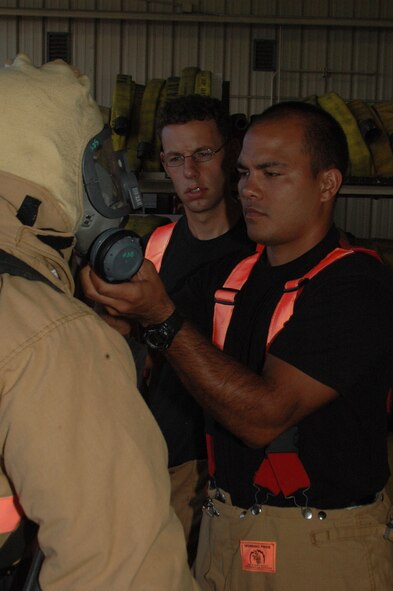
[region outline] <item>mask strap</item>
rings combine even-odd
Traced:
[[[72,246],[74,238],[71,236],[63,237],[65,236],[41,235],[37,235],[37,237],[40,241],[58,251],[63,256],[62,250],[66,249]]]

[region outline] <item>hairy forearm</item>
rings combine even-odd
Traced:
[[[275,389],[273,380],[269,380],[249,370],[244,366],[216,348],[193,328],[189,323],[185,323],[166,353],[167,358],[190,393],[211,416],[250,447],[260,447],[270,442],[287,427],[285,414],[290,414],[290,409],[277,413],[278,408],[273,402]]]

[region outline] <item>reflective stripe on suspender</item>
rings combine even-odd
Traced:
[[[270,324],[269,329],[266,349],[270,347],[271,343],[276,336],[284,327],[286,323],[293,315],[295,302],[301,293],[305,284],[327,266],[336,261],[354,252],[352,250],[337,248],[331,252],[312,269],[301,278],[286,282],[283,293],[273,313]]]
[[[160,270],[163,256],[168,244],[175,226],[177,222],[172,222],[172,223],[157,227],[151,235],[146,246],[145,253],[145,258],[149,259],[154,264],[158,273]]]
[[[298,490],[306,490],[310,485],[310,481],[306,471],[298,456],[295,441],[297,428],[293,427],[280,435],[266,448],[265,457],[254,475],[254,484],[264,487],[276,495],[281,491],[286,498]],[[313,268],[301,278],[286,282],[283,294],[277,304],[272,316],[269,328],[266,349],[268,350],[273,340],[284,327],[293,314],[295,303],[307,282],[329,265],[354,252],[363,252],[381,260],[378,254],[374,251],[362,248],[351,247],[347,248],[337,248],[332,251]],[[216,291],[213,324],[212,342],[219,348],[223,349],[227,332],[234,308],[236,295],[246,282],[263,251],[263,246],[259,252],[244,259],[233,269],[222,288]],[[214,444],[212,435],[206,434],[209,474],[213,478],[215,473]]]
[[[208,474],[212,477],[214,476],[216,469],[215,461],[215,457],[213,445],[213,438],[211,434],[207,433],[206,434],[206,445],[207,449],[208,469]]]
[[[215,291],[215,302],[213,322],[212,342],[219,348],[223,350],[226,335],[232,315],[234,307],[236,295],[247,280],[254,266],[259,259],[263,251],[263,247],[260,251],[242,260],[233,270],[225,282],[222,288]]]
[[[0,498],[0,534],[8,533],[16,529],[21,519],[23,513],[15,496],[8,496]]]

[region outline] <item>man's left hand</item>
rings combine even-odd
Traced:
[[[164,286],[154,266],[149,260],[145,259],[140,269],[128,282],[113,284],[105,282],[88,266],[84,267],[80,273],[81,285],[86,297],[103,305],[111,316],[127,316],[134,320],[138,320],[143,326],[160,323],[166,320],[174,310],[175,306],[167,294]]]

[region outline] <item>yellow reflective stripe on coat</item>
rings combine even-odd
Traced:
[[[335,92],[331,92],[318,97],[318,102],[322,108],[328,112],[336,119],[343,129],[347,139],[350,159],[350,167],[349,174],[353,176],[370,176],[372,171],[372,161],[371,154],[361,134],[356,120],[343,100]]]
[[[0,534],[8,533],[16,529],[21,519],[22,511],[19,504],[14,496],[10,496],[6,497],[0,497]]]

